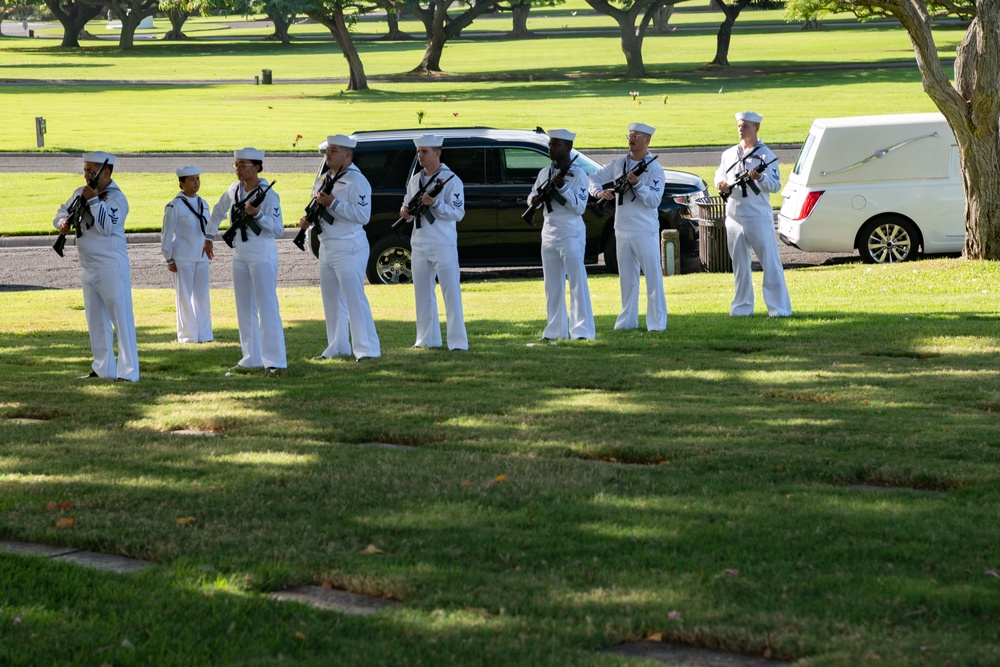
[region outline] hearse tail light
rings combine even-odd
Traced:
[[[802,220],[808,217],[811,213],[816,204],[825,191],[812,191],[807,194],[798,213],[794,218],[794,220]]]

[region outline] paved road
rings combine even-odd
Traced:
[[[76,249],[67,245],[64,258],[59,258],[50,246],[56,237],[29,239],[34,245],[14,247],[0,247],[0,292],[39,289],[80,289],[80,272]],[[171,280],[160,251],[157,233],[130,235],[129,251],[133,288],[171,288]],[[291,242],[292,232],[278,242],[279,264],[279,286],[319,286],[317,262],[312,254],[299,251]],[[790,269],[861,261],[856,255],[806,253],[780,244],[783,264]],[[541,266],[495,269],[467,269],[462,271],[463,280],[470,279],[541,278]],[[211,267],[211,284],[213,288],[232,288],[232,281],[230,272],[232,251],[220,241],[216,246],[216,258]],[[686,258],[685,267],[697,268],[697,257]],[[587,267],[590,272],[604,272],[603,263]]]

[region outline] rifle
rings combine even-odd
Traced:
[[[248,242],[247,227],[256,235],[260,235],[262,230],[254,218],[247,213],[244,206],[238,204],[245,204],[246,199],[233,205],[231,212],[231,224],[228,230],[221,237],[230,248],[234,248],[235,234],[240,231],[242,242]],[[275,180],[262,189],[257,188],[257,193],[252,196],[249,203],[257,209],[263,203],[268,191],[274,186]]]
[[[429,208],[422,200],[422,196],[425,192],[426,187],[435,181],[435,187],[431,190],[426,192],[429,196],[434,197],[438,196],[447,182],[454,178],[455,174],[453,174],[446,180],[437,179],[430,181],[421,188],[406,205],[414,224],[415,229],[421,229],[420,216],[427,217],[428,224],[433,224],[435,219]],[[394,230],[405,223],[407,220],[401,217],[391,226]]]
[[[75,235],[78,239],[82,234],[82,228],[85,224],[88,229],[94,225],[94,219],[87,200],[81,191],[67,209],[67,221],[71,228],[75,230]],[[67,235],[60,233],[56,241],[52,247],[60,257],[64,257],[64,248],[67,241]],[[110,161],[106,159],[102,165],[87,182],[88,187],[96,190],[99,182],[100,174]]]
[[[305,209],[305,217],[309,223],[313,226],[315,235],[322,234],[322,228],[320,222],[325,207],[317,201],[314,196]],[[325,194],[330,194],[336,181],[342,175],[343,169],[331,177],[332,172],[328,170],[327,174],[319,190]],[[305,250],[305,243],[308,227],[300,229],[293,241],[294,245],[304,252]]]
[[[643,160],[629,172],[618,177],[610,184],[611,188],[618,194],[618,205],[623,204],[625,192],[632,192],[632,201],[636,199],[632,184],[630,184],[627,177],[631,174],[637,177],[642,175],[653,161],[657,160],[659,156],[654,156],[648,161]]]
[[[748,186],[756,195],[762,194],[759,187],[751,176],[751,172],[762,173],[771,164],[777,161],[777,157],[766,163],[765,158],[761,156],[756,156],[760,161],[760,165],[753,169],[749,169],[745,168],[745,157],[744,160],[744,169],[737,176],[731,187],[729,194],[722,194],[723,200],[727,200],[732,191],[732,188],[739,187],[744,198],[747,197],[747,190]]]
[[[551,201],[554,199],[559,205],[566,205],[566,199],[558,191],[554,183],[555,180],[565,177],[573,163],[576,161],[579,154],[572,158],[568,164],[561,168],[555,177],[550,176],[548,180],[539,188],[534,205],[530,205],[526,211],[521,216],[529,226],[534,227],[534,218],[537,211],[544,205],[548,213],[552,213],[553,207]]]

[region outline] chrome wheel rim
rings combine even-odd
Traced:
[[[411,253],[407,250],[399,247],[393,247],[385,250],[378,257],[376,261],[376,272],[381,281],[386,284],[412,283]]]
[[[906,229],[896,224],[884,224],[877,227],[873,230],[868,239],[868,251],[877,263],[892,263],[905,261],[910,255],[912,247],[912,240]]]

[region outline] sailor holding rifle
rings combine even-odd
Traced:
[[[314,199],[322,206],[317,223],[320,229],[319,271],[321,292],[326,322],[328,346],[317,359],[354,355],[359,360],[381,357],[380,346],[370,306],[364,291],[365,275],[370,249],[364,227],[370,220],[372,191],[369,182],[353,162],[356,140],[341,134],[328,136],[325,152],[326,172],[318,177],[314,187]],[[311,225],[306,215],[299,220],[299,228],[306,229]],[[333,182],[329,192],[324,187],[328,178]]]
[[[549,155],[553,164],[541,170],[528,199],[529,207],[541,206],[544,212],[541,250],[546,303],[547,324],[542,335],[542,339],[594,339],[595,327],[584,259],[586,230],[582,215],[587,207],[589,180],[582,167],[572,165],[571,151],[576,134],[564,129],[549,130]],[[570,307],[568,320],[566,301],[566,280],[569,279]],[[540,201],[546,189],[549,195],[546,201]]]
[[[443,136],[424,135],[414,139],[420,168],[408,181],[406,193],[400,213],[402,219],[413,222],[414,228],[411,236],[412,258],[412,273],[415,296],[417,333],[414,347],[437,348],[443,345],[435,291],[435,278],[439,282],[445,306],[448,350],[463,351],[468,349],[468,339],[464,319],[460,283],[460,271],[457,248],[457,224],[465,215],[464,186],[460,178],[441,162]],[[420,215],[411,215],[411,209],[424,208]]]
[[[648,152],[649,143],[656,128],[642,123],[630,123],[627,134],[629,153],[614,160],[590,176],[591,181],[590,192],[596,197],[610,201],[617,198],[614,227],[621,294],[621,310],[614,325],[614,329],[635,329],[639,326],[638,307],[640,272],[645,275],[647,300],[646,327],[648,331],[663,331],[667,325],[667,312],[660,260],[660,239],[659,210],[663,194],[664,178],[663,169]],[[604,184],[618,182],[618,189]]]
[[[726,228],[728,248],[733,261],[735,294],[730,306],[730,316],[748,316],[754,313],[754,292],[752,277],[751,248],[756,255],[763,269],[763,297],[770,317],[783,317],[792,315],[790,299],[785,281],[774,228],[774,215],[770,203],[769,194],[780,190],[780,175],[776,155],[757,137],[763,116],[751,110],[735,114],[740,142],[722,154],[720,166],[715,175],[716,186],[726,200]],[[742,181],[743,186],[733,186]]]
[[[262,368],[267,375],[274,376],[282,374],[287,366],[285,343],[277,295],[278,258],[276,240],[284,235],[283,220],[279,196],[259,174],[263,169],[264,151],[249,147],[234,151],[234,166],[238,180],[228,187],[212,210],[209,226],[214,231],[227,216],[231,225],[237,225],[238,221],[250,221],[241,225],[241,232],[234,235],[232,269],[242,356],[237,365],[229,369],[227,376],[257,372]],[[258,227],[261,233],[256,233],[252,227]]]
[[[112,179],[116,156],[99,151],[83,154],[83,171],[87,183],[76,190],[68,201],[60,207],[53,221],[54,226],[65,236],[73,232],[68,217],[79,196],[86,209],[78,225],[79,237],[76,241],[81,271],[85,313],[93,357],[91,373],[79,379],[107,378],[135,383],[140,377],[131,289],[130,270],[124,227],[129,210],[127,198]],[[118,337],[118,356],[114,354],[114,335]]]

